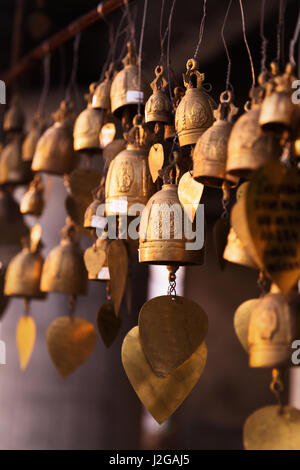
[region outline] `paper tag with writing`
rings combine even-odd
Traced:
[[[102,267],[98,274],[98,279],[101,280],[110,280],[110,275],[108,266],[106,267]]]
[[[132,103],[142,103],[143,101],[144,96],[143,92],[134,90],[128,90],[126,94],[126,101]]]

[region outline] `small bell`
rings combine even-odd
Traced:
[[[252,90],[251,95],[251,109],[246,108],[246,112],[235,122],[230,135],[228,143],[228,153],[226,170],[230,175],[244,178],[248,178],[253,171],[273,160],[277,160],[281,155],[281,148],[279,140],[273,135],[263,132],[258,122],[261,110],[261,105],[262,95],[264,91],[262,81],[264,77],[260,77],[260,86]]]
[[[251,313],[248,335],[249,353],[249,363],[250,367],[269,367],[274,368],[279,367],[289,361],[291,352],[290,347],[293,336],[293,322],[291,317],[289,305],[285,298],[282,294],[270,292],[263,297]]]
[[[207,129],[198,140],[193,153],[193,176],[195,180],[208,186],[215,187],[222,187],[224,181],[228,181],[231,186],[235,186],[238,182],[238,178],[226,173],[227,149],[229,136],[232,128],[232,117],[236,114],[238,110],[233,104],[231,98],[231,93],[225,90],[220,97],[220,104],[217,110],[214,111],[214,116],[216,119],[212,126]]]
[[[40,137],[46,129],[47,127],[46,123],[42,116],[38,112],[33,119],[32,127],[29,132],[25,138],[22,144],[22,159],[25,161],[32,161],[36,147],[38,141]]]
[[[32,174],[30,168],[30,163],[22,161],[22,139],[21,135],[15,134],[5,147],[3,149],[0,155],[0,184],[22,185],[28,183],[32,178]]]
[[[112,81],[115,74],[115,70],[113,62],[111,63],[108,70],[105,73],[105,79],[101,83],[96,86],[92,99],[92,108],[97,109],[103,109],[109,112],[111,107],[110,98],[110,93]]]
[[[44,260],[39,252],[40,246],[41,226],[38,224],[32,228],[30,238],[31,238],[30,243],[27,239],[23,239],[24,249],[11,260],[6,270],[4,291],[5,295],[10,296],[24,297],[25,299],[40,298],[45,295],[40,290],[40,279]]]
[[[84,215],[84,220],[83,227],[89,229],[94,229],[99,227],[99,217],[97,214],[97,210],[100,205],[104,203],[105,199],[105,180],[104,176],[101,180],[99,187],[95,190],[94,194],[94,199],[87,208]],[[101,229],[105,227],[100,226]]]
[[[24,194],[21,200],[20,205],[20,209],[21,213],[31,215],[38,217],[42,214],[43,209],[44,205],[44,198],[43,200],[44,189],[41,177],[39,174],[36,174],[33,180],[30,184],[27,190]]]
[[[137,107],[138,103],[145,103],[147,96],[147,85],[142,76],[141,81],[141,91],[139,88],[139,82],[138,59],[136,53],[134,52],[132,44],[128,41],[127,46],[128,53],[123,60],[124,68],[116,74],[112,82],[110,94],[111,106],[111,112],[118,117],[122,116],[124,109],[131,110],[131,115],[134,116],[137,111]]]
[[[165,90],[168,84],[163,75],[164,71],[163,67],[159,64],[155,69],[155,73],[156,77],[151,84],[151,86],[153,93],[148,100],[145,106],[145,123],[155,122],[170,123],[172,119],[172,105],[167,95]]]
[[[266,90],[266,95],[262,103],[259,118],[259,124],[264,131],[269,131],[281,134],[283,131],[290,131],[295,128],[297,121],[297,106],[293,103],[291,95],[293,91],[292,84],[296,78],[293,74],[294,68],[291,63],[287,63],[285,71],[282,75],[278,74],[278,68],[275,63],[271,64],[273,74],[273,78],[267,83]]]
[[[151,143],[151,136],[142,122],[142,117],[137,115],[133,121],[133,127],[125,136],[128,143],[126,149],[118,154],[111,162],[108,170],[105,187],[105,193],[106,215],[127,214],[133,204],[141,204],[145,205],[155,189],[150,173],[148,163],[148,150]]]
[[[3,130],[6,132],[21,132],[24,126],[25,118],[23,111],[20,105],[19,97],[16,94],[12,99],[9,109],[5,112],[3,124]]]
[[[223,255],[223,258],[229,262],[257,269],[257,265],[252,259],[244,246],[237,236],[233,228],[231,228],[228,235],[227,242]]]
[[[46,292],[57,292],[67,294],[71,296],[86,295],[87,291],[87,272],[84,265],[83,256],[76,241],[77,235],[75,225],[67,218],[67,224],[61,232],[62,239],[60,244],[52,249],[46,259],[43,268],[41,279],[41,291]]]
[[[175,121],[175,127],[178,134],[179,142],[180,146],[196,144],[197,140],[204,132],[208,128],[212,125],[214,120],[212,103],[209,97],[202,89],[202,83],[204,79],[204,74],[199,72],[197,62],[193,59],[189,59],[186,66],[188,71],[183,76],[184,84],[186,88],[185,96],[182,98],[176,110]]]
[[[61,175],[68,173],[76,166],[77,160],[77,156],[73,149],[73,138],[72,133],[73,117],[73,105],[65,101],[62,101],[59,110],[52,115],[55,123],[44,132],[38,141],[32,163],[32,171],[39,171],[52,174]]]
[[[79,151],[100,152],[99,133],[103,124],[104,115],[101,111],[97,110],[92,107],[92,99],[96,84],[92,83],[89,89],[89,94],[85,95],[86,100],[88,101],[87,108],[80,113],[75,122],[74,127],[73,133],[74,141],[74,150]]]

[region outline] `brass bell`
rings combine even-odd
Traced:
[[[222,187],[224,181],[228,181],[231,186],[235,186],[239,182],[237,177],[226,174],[227,148],[229,136],[232,128],[232,117],[236,114],[238,110],[233,104],[231,98],[231,93],[225,90],[220,97],[220,104],[217,110],[214,111],[214,116],[216,120],[211,127],[206,130],[198,140],[193,153],[193,176],[195,180],[211,187]]]
[[[42,116],[38,112],[33,119],[32,126],[29,132],[25,138],[22,144],[22,159],[25,161],[32,161],[38,140],[42,134],[46,129],[46,123]]]
[[[94,91],[92,99],[92,108],[97,109],[103,109],[109,112],[111,107],[110,98],[110,93],[112,81],[115,74],[115,69],[113,63],[111,63],[108,70],[105,73],[105,79],[101,83],[97,85]]]
[[[290,358],[290,347],[294,332],[294,327],[290,311],[289,305],[285,298],[282,294],[272,292],[265,295],[251,313],[248,333],[249,355],[249,363],[250,367],[270,367],[274,368],[279,367],[286,363]]]
[[[155,69],[156,78],[152,81],[151,86],[153,93],[148,100],[145,106],[145,122],[148,123],[152,122],[156,123],[157,122],[170,123],[172,119],[172,105],[167,95],[165,90],[168,84],[163,75],[164,71],[163,66],[159,65]]]
[[[193,59],[189,59],[186,65],[187,71],[183,76],[184,84],[186,88],[185,96],[182,98],[176,110],[175,121],[175,126],[178,136],[180,146],[196,144],[197,140],[204,132],[208,128],[212,125],[214,120],[212,103],[207,94],[202,89],[202,83],[204,79],[204,74],[198,71],[198,63]]]
[[[244,178],[248,178],[252,172],[264,165],[273,160],[278,160],[281,154],[281,146],[278,138],[272,134],[263,132],[258,122],[261,110],[261,101],[262,87],[260,86],[253,90],[251,94],[251,110],[247,105],[246,112],[234,123],[228,142],[228,153],[226,171],[231,175]]]
[[[285,131],[285,130],[290,131],[294,129],[297,123],[297,106],[293,103],[291,95],[293,91],[292,84],[296,78],[293,74],[294,68],[290,62],[286,66],[285,73],[279,74],[275,63],[271,64],[273,74],[273,78],[268,83],[266,87],[266,95],[262,103],[259,118],[259,124],[264,131],[271,131],[279,134]]]
[[[40,279],[44,260],[40,253],[39,254],[41,229],[40,225],[35,225],[31,231],[30,244],[27,239],[23,239],[24,245],[24,249],[10,261],[5,274],[4,294],[8,296],[12,296],[23,297],[28,299],[44,297],[44,295],[40,290]]]
[[[4,116],[3,127],[4,131],[9,132],[21,132],[24,126],[25,118],[23,111],[20,105],[19,97],[16,94],[12,99],[9,109],[5,112]]]
[[[41,279],[41,291],[46,292],[57,292],[72,295],[70,296],[82,295],[86,295],[87,291],[87,271],[86,271],[81,250],[80,250],[76,240],[77,236],[75,225],[67,217],[67,223],[61,233],[62,239],[60,244],[52,249],[46,259],[43,268]]]
[[[73,119],[72,104],[62,100],[59,110],[52,115],[55,123],[44,132],[38,141],[32,163],[32,170],[39,171],[52,174],[61,175],[68,173],[77,165],[77,156],[73,148],[73,140],[72,131]]]
[[[251,258],[242,242],[238,238],[233,228],[231,228],[228,235],[227,239],[227,243],[223,254],[223,258],[229,262],[257,269],[257,266],[253,259]]]
[[[22,161],[22,148],[21,135],[15,134],[12,138],[3,149],[0,155],[0,184],[4,184],[21,185],[28,183],[32,178],[32,174],[30,168],[30,163]]]
[[[150,173],[148,163],[148,151],[151,141],[151,137],[142,123],[142,116],[135,116],[133,123],[133,128],[125,136],[128,143],[126,149],[118,154],[112,161],[109,166],[105,186],[105,195],[106,215],[127,214],[133,204],[141,204],[145,205],[155,189]]]
[[[92,108],[92,99],[96,83],[91,83],[89,90],[89,94],[85,95],[86,100],[88,101],[87,108],[80,113],[75,122],[74,127],[73,133],[74,141],[74,150],[79,151],[100,152],[99,133],[103,124],[104,114],[100,111]]]
[[[134,116],[137,111],[137,107],[138,103],[145,103],[147,96],[147,85],[143,77],[141,77],[141,91],[139,88],[139,82],[138,59],[131,43],[127,42],[127,54],[123,60],[124,68],[116,74],[112,82],[110,94],[111,108],[111,112],[118,117],[122,117],[125,107],[129,111],[131,108],[131,115]]]
[[[27,190],[24,194],[21,200],[20,205],[20,209],[21,213],[31,215],[38,217],[42,214],[43,209],[44,205],[44,198],[43,200],[44,189],[41,177],[39,174],[36,174],[33,180],[30,184]]]
[[[178,197],[178,184],[164,184],[161,190],[151,197],[142,213],[139,232],[139,261],[151,264],[166,265],[184,265],[203,264],[204,260],[204,252],[203,248],[199,250],[186,249],[186,243],[193,241],[186,239],[184,229],[184,213]]]

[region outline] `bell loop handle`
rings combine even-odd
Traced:
[[[198,62],[193,58],[188,60],[186,64],[186,68],[187,70],[185,74],[183,74],[183,78],[184,84],[187,89],[194,88],[200,88],[205,78],[205,74],[204,73],[200,73],[198,69]]]
[[[283,414],[283,405],[281,395],[284,389],[283,381],[282,380],[280,370],[276,368],[272,368],[272,379],[270,385],[270,389],[271,391],[275,396],[277,400],[279,408],[279,414]]]

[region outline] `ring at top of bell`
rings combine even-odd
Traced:
[[[105,73],[105,77],[103,81],[97,85],[94,91],[92,99],[92,107],[95,109],[103,109],[109,112],[111,107],[110,98],[110,93],[112,81],[115,75],[115,68],[113,63],[111,63],[108,69]]]
[[[25,119],[24,113],[20,105],[19,97],[16,94],[12,99],[10,106],[4,115],[3,127],[4,131],[9,132],[19,132],[23,130]]]
[[[192,145],[196,143],[198,139],[204,132],[208,128],[212,125],[214,120],[212,103],[207,94],[202,88],[202,83],[204,79],[204,74],[199,72],[197,62],[193,59],[189,59],[187,63],[187,72],[183,76],[184,84],[186,88],[186,92],[184,96],[181,100],[176,110],[175,119],[175,126],[178,136],[180,146]]]
[[[169,98],[166,93],[166,88],[168,83],[164,77],[164,71],[163,66],[159,65],[155,69],[155,73],[156,77],[151,84],[151,86],[153,93],[150,97],[146,103],[145,108],[145,122],[155,122],[172,123],[172,105]]]
[[[32,127],[26,136],[22,144],[22,159],[25,161],[32,161],[38,140],[47,127],[47,124],[44,118],[38,112],[33,119]]]
[[[197,181],[211,187],[222,187],[223,182],[226,181],[232,186],[237,185],[238,181],[237,177],[226,174],[227,149],[228,141],[232,128],[232,117],[236,114],[238,110],[233,104],[231,100],[231,93],[227,91],[221,94],[219,107],[214,112],[215,121],[212,126],[207,129],[198,140],[193,153],[193,178]]]
[[[89,93],[84,96],[87,101],[87,106],[78,116],[75,122],[74,127],[73,133],[74,143],[74,151],[96,152],[100,152],[99,133],[103,124],[104,117],[102,112],[96,109],[92,108],[92,99],[96,84],[92,83],[89,89]]]
[[[13,138],[7,144],[3,149],[0,155],[0,185],[6,184],[19,185],[27,184],[32,178],[32,173],[30,169],[30,162],[26,162],[22,160],[22,148],[21,135],[15,134]]]
[[[121,117],[125,108],[133,108],[132,114],[136,113],[139,103],[144,104],[148,96],[147,88],[147,84],[142,75],[141,80],[141,90],[139,86],[139,78],[138,59],[131,43],[129,41],[127,44],[128,53],[123,60],[124,68],[116,74],[112,82],[110,92],[111,112],[119,117]]]

